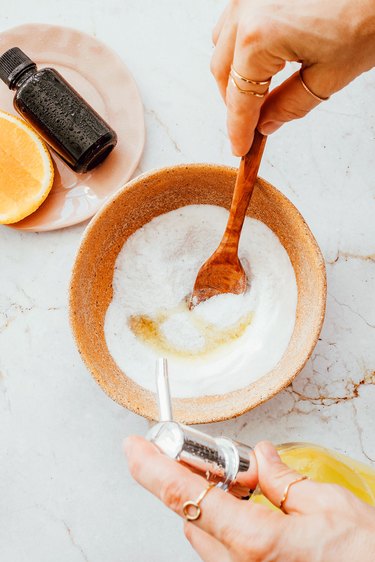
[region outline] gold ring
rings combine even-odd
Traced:
[[[289,483],[286,487],[282,498],[279,504],[279,508],[285,513],[287,513],[284,508],[284,505],[287,499],[291,486],[300,482],[304,480],[308,479],[308,477],[304,475],[302,475]]]
[[[325,97],[321,97],[316,94],[308,87],[304,81],[302,74],[302,69],[300,69],[298,74],[299,76],[300,81],[305,90],[313,97],[318,101],[322,102],[323,101],[327,101],[330,97],[331,96]]]
[[[263,81],[256,81],[245,77],[236,71],[232,64],[231,69],[231,74],[233,78],[236,78],[246,83],[254,85],[269,85],[271,81],[271,78],[268,79]]]
[[[203,500],[211,489],[215,486],[215,483],[210,482],[208,485],[198,497],[195,501],[190,501],[192,500],[186,501],[183,505],[182,510],[186,520],[189,521],[196,521],[201,515],[201,509],[200,505]],[[191,510],[193,507],[194,511],[192,513]]]
[[[260,93],[250,90],[248,90],[240,88],[233,77],[232,73],[230,73],[230,79],[232,83],[240,93],[248,95],[251,95],[256,97],[261,98],[265,97],[268,93],[269,89],[267,88],[266,92]]]

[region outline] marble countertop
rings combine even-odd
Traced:
[[[67,289],[74,256],[85,224],[61,231],[39,234],[23,233],[0,227],[0,551],[2,562],[150,562],[198,560],[181,532],[182,522],[134,483],[129,476],[121,447],[123,438],[130,433],[145,433],[147,422],[113,403],[91,379],[77,352],[68,324]],[[213,434],[225,433],[251,444],[265,437],[278,443],[299,440],[318,442],[375,464],[375,173],[375,71],[363,76],[303,120],[290,124],[270,138],[260,174],[284,192],[302,212],[322,248],[327,264],[328,286],[327,316],[319,343],[306,367],[290,387],[264,405],[235,420],[206,427]],[[211,29],[225,3],[221,0],[174,2],[167,0],[81,0],[21,2],[8,4],[0,16],[0,29],[33,21],[74,26],[102,39],[119,52],[136,78],[145,104],[147,144],[137,173],[156,167],[182,162],[203,161],[237,164],[230,152],[225,131],[225,111],[208,68],[212,50]]]

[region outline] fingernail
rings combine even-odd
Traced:
[[[264,458],[270,461],[280,461],[280,458],[278,453],[274,446],[270,443],[265,441],[265,442],[258,443],[257,448],[261,453]]]
[[[281,127],[282,123],[284,122],[276,121],[269,121],[258,125],[258,129],[262,134],[267,135],[271,134]]]
[[[232,152],[233,156],[237,157],[241,157],[242,155],[237,149],[232,146]]]

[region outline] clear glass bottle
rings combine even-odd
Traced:
[[[317,482],[328,483],[334,483],[342,486],[350,491],[360,499],[375,507],[375,469],[368,465],[354,460],[347,456],[327,448],[309,443],[288,443],[277,447],[279,453],[282,459],[288,466],[305,475]],[[258,488],[252,497],[252,501],[273,507],[271,503],[262,495]]]

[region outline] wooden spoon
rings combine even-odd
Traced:
[[[189,309],[193,308],[201,302],[219,294],[228,293],[240,294],[245,292],[248,283],[246,274],[238,257],[238,249],[240,237],[246,213],[253,191],[266,140],[264,136],[256,130],[251,148],[246,155],[242,157],[234,189],[227,226],[219,246],[209,259],[203,264],[198,273],[190,300]]]

